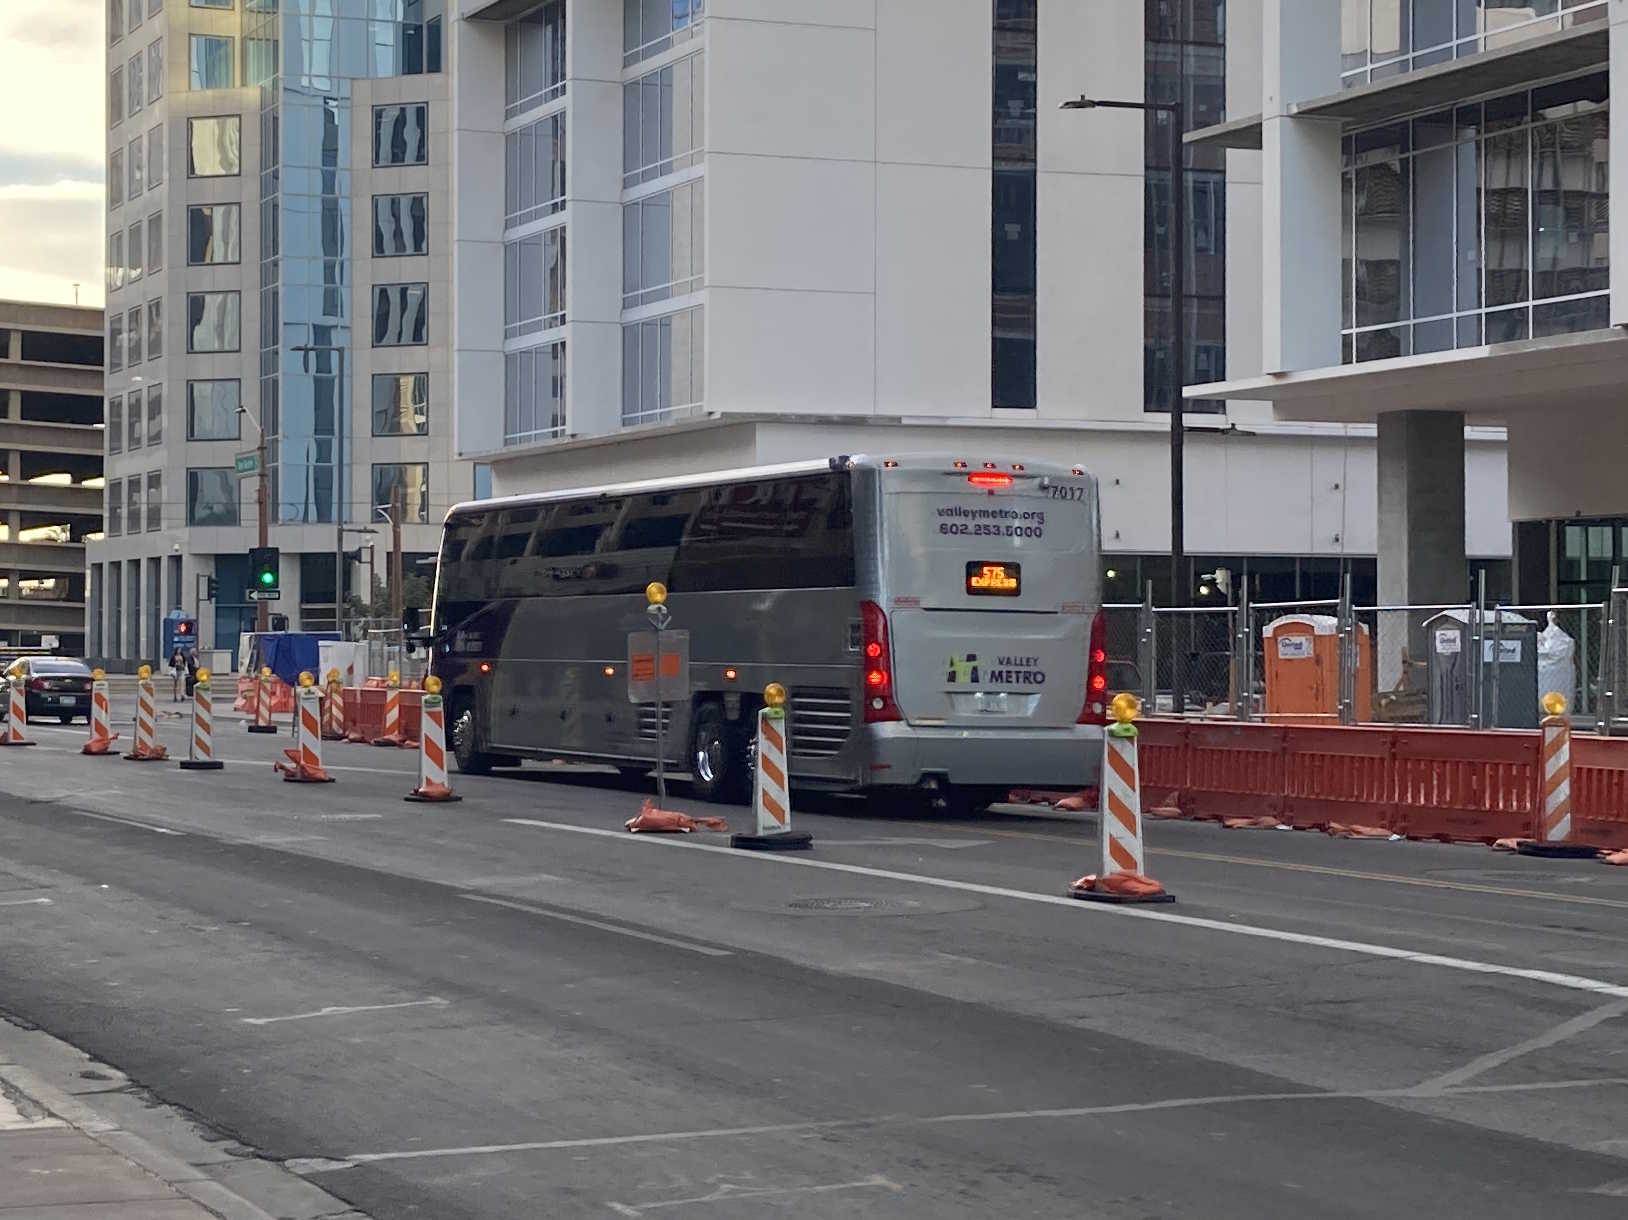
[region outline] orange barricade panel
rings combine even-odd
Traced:
[[[1475,732],[1438,729],[1396,730],[1396,794],[1398,822],[1394,829],[1410,838],[1492,843],[1501,838],[1536,837],[1540,743],[1537,733],[1492,731]]]
[[[1147,719],[1138,722],[1138,739],[1140,778],[1144,811],[1172,808],[1180,805],[1188,787],[1188,726],[1180,720]]]
[[[1329,823],[1354,824],[1395,829],[1394,731],[1382,728],[1327,726],[1298,726],[1285,729],[1284,803],[1280,819],[1298,829],[1326,829]]]
[[[1244,723],[1221,725],[1200,723],[1187,725],[1187,758],[1186,797],[1180,802],[1185,813],[1205,821],[1238,816],[1280,815],[1283,807],[1284,779],[1284,730],[1275,726]]]
[[[1574,732],[1571,739],[1572,761],[1572,840],[1615,850],[1628,848],[1628,739],[1598,737]]]

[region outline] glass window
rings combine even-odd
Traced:
[[[564,325],[566,298],[565,264],[566,256],[566,230],[562,226],[505,243],[505,338],[514,338]]]
[[[120,536],[123,531],[123,480],[112,480],[107,485],[107,522],[106,531],[108,536],[113,537]]]
[[[624,85],[624,186],[632,186],[700,163],[704,141],[704,55],[699,52]]]
[[[142,307],[138,305],[127,312],[126,337],[127,350],[126,359],[127,367],[134,367],[143,361],[143,343],[144,331]]]
[[[623,306],[631,308],[700,290],[704,272],[704,180],[698,179],[623,206],[624,271]]]
[[[145,248],[143,222],[139,220],[132,224],[129,230],[126,247],[128,268],[127,273],[128,281],[133,282],[142,276],[142,262]]]
[[[188,177],[236,176],[240,171],[241,115],[231,115],[188,119]]]
[[[401,520],[406,523],[427,522],[429,518],[428,463],[409,463],[379,464],[372,465],[372,502],[375,509],[391,510],[398,500],[401,506]]]
[[[234,291],[192,293],[188,295],[188,351],[196,353],[223,352],[236,352],[240,350],[240,294]]]
[[[146,96],[144,73],[144,55],[139,53],[129,59],[126,72],[127,92],[127,114],[133,117],[144,107]]]
[[[105,429],[107,449],[108,454],[118,454],[123,452],[123,398],[119,394],[108,397]]]
[[[699,307],[670,315],[623,325],[623,423],[632,424],[659,419],[673,410],[698,406],[704,401],[704,310]]]
[[[234,470],[229,467],[213,468],[190,468],[187,472],[187,525],[192,526],[235,526],[239,522],[237,481]]]
[[[164,180],[164,128],[161,124],[150,129],[146,138],[147,179],[149,188],[158,187]]]
[[[566,9],[564,0],[553,0],[506,26],[506,117],[510,118],[563,95],[565,87]]]
[[[505,135],[506,228],[523,225],[563,209],[566,190],[566,116],[559,112]]]
[[[475,463],[473,467],[473,487],[472,491],[474,499],[487,499],[492,497],[492,468],[490,463]]]
[[[150,215],[147,221],[147,268],[149,272],[156,272],[164,268],[163,212],[159,211]]]
[[[109,77],[108,95],[109,107],[109,126],[114,126],[123,121],[125,101],[124,78],[124,70],[122,66],[112,70]]]
[[[109,292],[123,287],[127,271],[127,265],[124,252],[125,234],[121,231],[116,231],[109,234],[108,260],[106,281]]]
[[[235,7],[236,0],[190,0],[191,7],[214,9],[231,10]],[[248,6],[252,12],[257,10],[257,4],[252,3]]]
[[[241,384],[237,379],[191,381],[187,382],[187,440],[236,440],[240,438],[240,422]]]
[[[427,103],[410,103],[401,105],[376,106],[373,110],[373,162],[375,166],[421,165],[427,163]]]
[[[563,341],[505,354],[505,412],[504,445],[516,445],[559,436],[565,433],[566,345]]]
[[[128,31],[134,33],[141,25],[143,18],[143,9],[142,0],[130,0],[128,7],[129,24]]]
[[[127,151],[128,180],[127,199],[133,202],[144,190],[144,138],[139,136],[130,142]]]
[[[157,359],[163,355],[163,298],[155,298],[147,302],[147,343],[149,360]]]
[[[110,153],[107,183],[107,189],[110,208],[121,206],[124,200],[124,149],[116,149]]]
[[[421,255],[428,253],[427,220],[427,193],[374,195],[373,200],[373,254],[378,257]]]
[[[424,435],[428,433],[427,418],[429,377],[427,373],[375,374],[372,379],[372,435],[377,436],[406,435]]]
[[[133,535],[141,532],[142,510],[142,478],[138,475],[129,478],[126,482],[126,525],[128,533]]]
[[[108,314],[108,344],[107,353],[108,369],[111,373],[123,370],[124,336],[124,313],[116,310]]]
[[[150,384],[146,390],[147,416],[147,443],[149,447],[161,444],[163,436],[163,405],[162,384]]]
[[[624,0],[624,67],[658,54],[697,34],[704,16],[704,0]]]
[[[148,533],[162,529],[162,476],[160,471],[148,472],[146,479],[146,520],[145,527]]]
[[[188,264],[193,266],[215,264],[237,264],[241,258],[241,239],[240,235],[241,207],[237,203],[224,204],[192,205],[188,207]]]
[[[126,450],[133,453],[141,448],[143,439],[144,417],[141,392],[133,391],[126,397]]]
[[[163,48],[163,39],[160,38],[149,44],[146,54],[147,58],[146,68],[148,95],[148,102],[157,102],[163,95],[163,69],[164,65]]]
[[[427,341],[428,305],[428,285],[424,283],[378,284],[374,287],[373,318],[373,346],[378,347],[424,345]]]
[[[123,0],[109,0],[108,23],[110,44],[116,44],[124,34],[125,21]]]
[[[234,86],[234,70],[235,40],[229,36],[191,34],[189,38],[189,86],[192,90],[229,89]]]

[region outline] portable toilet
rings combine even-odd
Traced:
[[[1335,616],[1299,614],[1280,617],[1263,627],[1265,710],[1267,720],[1328,722],[1338,719],[1340,686],[1339,623]],[[1373,679],[1371,634],[1365,624],[1357,624],[1358,662],[1355,688],[1355,716],[1358,721],[1372,720]]]
[[[1482,726],[1488,728],[1537,728],[1540,720],[1538,680],[1538,630],[1536,622],[1518,613],[1506,610],[1484,612],[1482,627],[1482,654],[1479,667],[1482,686]],[[1429,722],[1440,725],[1468,724],[1470,717],[1475,661],[1469,610],[1453,609],[1434,616],[1424,623],[1429,645],[1428,658]]]

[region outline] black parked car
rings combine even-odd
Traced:
[[[26,688],[26,709],[30,721],[54,715],[65,725],[77,717],[89,718],[91,712],[92,676],[90,669],[79,659],[35,656],[19,658],[6,671],[7,690],[4,700],[0,700],[0,719],[9,716],[10,685],[21,682]]]

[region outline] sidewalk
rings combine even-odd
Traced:
[[[170,1111],[134,1094],[121,1074],[39,1031],[25,1030],[0,1018],[0,1215],[7,1220],[276,1220],[280,1217],[367,1220],[364,1216],[277,1165],[255,1158],[249,1149],[207,1139]],[[265,1208],[228,1186],[226,1181],[254,1195]],[[113,1117],[122,1110],[128,1115],[123,1123]]]

